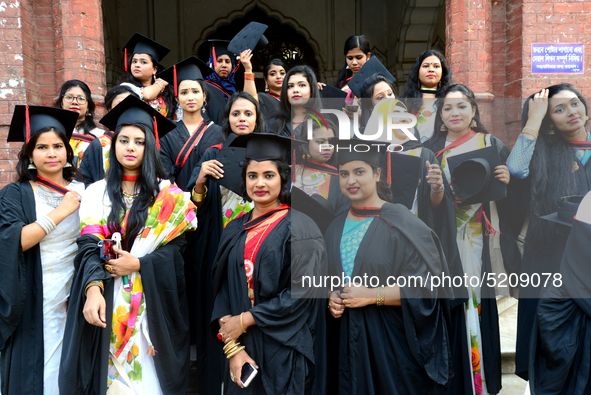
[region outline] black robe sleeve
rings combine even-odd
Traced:
[[[95,138],[86,149],[79,167],[79,171],[84,175],[83,181],[86,187],[95,182],[104,179],[105,175],[103,160],[103,152],[100,139]]]
[[[109,273],[104,270],[97,245],[98,237],[91,235],[83,235],[78,240],[79,250],[75,260],[76,270],[72,286],[61,359],[59,381],[60,392],[70,394],[90,394],[105,395],[107,386],[107,375],[113,304],[113,282]],[[140,258],[142,282],[148,307],[146,313],[150,328],[150,336],[157,352],[154,360],[161,388],[164,394],[185,394],[188,381],[189,340],[185,291],[183,261],[180,251],[185,242],[184,237],[180,236],[152,253]],[[87,323],[82,313],[85,302],[84,290],[89,281],[102,279],[105,286],[107,328],[100,328]]]
[[[281,109],[280,101],[274,97],[268,94],[263,92],[259,92],[258,97],[261,111],[266,119],[271,119],[274,115],[280,113]]]
[[[213,122],[218,125],[222,125],[224,121],[224,112],[227,102],[224,94],[215,87],[205,81],[205,84],[204,84],[207,94],[206,117]]]
[[[2,251],[0,258],[0,317],[1,393],[7,395],[30,395],[43,393],[44,344],[43,339],[43,295],[41,259],[39,245],[34,246],[26,252],[21,251],[21,228],[36,221],[34,194],[30,183],[28,182],[10,184],[0,191],[0,247]]]

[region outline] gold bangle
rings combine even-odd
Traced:
[[[531,136],[535,141],[538,138],[539,132],[534,130],[534,129],[528,127],[524,127],[522,130],[522,134]]]
[[[192,200],[197,203],[201,203],[206,197],[207,195],[207,191],[208,191],[206,186],[204,186],[205,190],[205,192],[201,193],[197,193],[195,190],[195,188],[193,188],[192,193]]]
[[[230,359],[236,355],[240,352],[246,348],[243,346],[242,346],[240,347],[235,351],[231,354],[229,354],[227,355],[227,359]]]
[[[239,343],[238,345],[234,345],[232,348],[228,349],[225,353],[226,356],[231,354],[237,350],[237,349],[241,347]]]
[[[236,345],[237,341],[236,339],[230,341],[224,345],[223,350],[225,352],[233,346]],[[239,346],[239,343],[238,344]]]
[[[242,333],[246,333],[246,330],[243,325],[243,314],[245,313],[241,313],[240,316],[240,324],[242,332]]]
[[[104,285],[102,281],[103,280],[96,280],[89,282],[85,288],[84,293],[85,297],[87,294],[87,292],[90,287],[94,286],[98,286],[101,292],[101,294],[104,294]]]
[[[385,291],[383,285],[382,287],[378,287],[377,306],[382,306],[384,305],[385,297]]]

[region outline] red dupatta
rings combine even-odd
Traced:
[[[249,221],[245,225],[247,231],[248,231],[245,243],[244,258],[244,264],[248,287],[248,295],[251,301],[251,306],[254,306],[253,274],[254,270],[254,265],[258,251],[264,240],[277,225],[288,213],[290,207],[285,204],[284,204],[273,210],[269,217],[262,221],[249,226],[249,224],[257,219]]]

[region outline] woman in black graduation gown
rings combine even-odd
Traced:
[[[505,198],[494,201],[482,201],[471,204],[462,204],[458,201],[456,207],[457,244],[464,273],[471,277],[481,278],[486,273],[493,273],[493,261],[503,266],[510,274],[520,262],[520,256],[515,240],[511,222],[513,218],[513,197],[510,185]],[[432,150],[440,161],[442,171],[447,179],[451,180],[450,158],[459,155],[489,147],[493,147],[498,152],[500,163],[504,163],[510,152],[500,140],[489,134],[481,122],[477,103],[473,92],[464,85],[454,84],[447,89],[442,100],[438,103],[435,124],[437,133],[424,145]],[[466,324],[472,357],[471,382],[476,394],[497,394],[501,388],[501,357],[499,327],[495,290],[490,281],[484,281],[481,287],[467,284],[469,301],[465,304]],[[506,185],[510,182],[509,172],[506,166],[502,164],[492,169],[495,179]],[[489,247],[491,242],[500,243],[500,250]]]
[[[362,140],[341,140],[335,143],[340,147],[338,160],[341,190],[351,201],[352,208],[333,222],[326,233],[326,241],[330,275],[346,279],[343,287],[333,292],[328,304],[329,310],[338,321],[338,394],[376,394],[380,393],[399,394],[434,394],[438,386],[448,386],[452,371],[448,333],[449,309],[447,302],[439,298],[449,298],[450,290],[442,288],[429,291],[428,286],[402,287],[387,283],[389,276],[402,277],[415,276],[424,279],[447,271],[446,262],[437,237],[433,231],[401,205],[387,202],[391,197],[379,165],[381,155],[374,145],[368,152],[349,152],[348,147],[358,144]],[[365,274],[370,280],[363,281]]]
[[[537,273],[557,273],[569,232],[564,226],[541,220],[540,217],[556,211],[560,197],[571,195],[585,195],[591,188],[591,140],[591,136],[586,127],[589,113],[585,99],[572,85],[561,84],[551,86],[530,96],[524,105],[522,119],[522,131],[507,162],[512,176],[520,180],[520,186],[523,190],[520,214],[516,226],[521,230],[524,220],[528,222],[522,261],[521,272],[530,275]],[[521,286],[519,297],[516,357],[516,374],[527,380],[528,359],[528,347],[533,319],[541,287]]]
[[[83,160],[78,168],[84,177],[83,181],[86,187],[95,182],[103,179],[108,169],[109,161],[109,153],[111,146],[111,142],[113,135],[113,131],[106,131],[103,135],[93,140],[85,152]],[[109,90],[105,96],[105,108],[109,111],[123,100],[130,95],[139,98],[130,87],[119,85]]]
[[[212,73],[211,69],[193,55],[158,75],[173,85],[176,99],[183,110],[183,119],[176,123],[177,127],[163,138],[160,143],[160,154],[163,167],[170,180],[186,192],[193,186],[188,183],[194,168],[199,163],[202,156],[209,147],[222,142],[221,127],[203,117],[208,98],[203,77]]]
[[[196,228],[196,212],[189,195],[165,179],[156,146],[156,133],[163,135],[173,129],[174,125],[147,104],[133,97],[128,97],[103,118],[100,122],[115,131],[113,148],[110,152],[111,165],[106,179],[95,183],[86,190],[84,203],[81,207],[81,236],[78,240],[78,254],[75,261],[76,271],[71,291],[59,380],[61,394],[105,394],[108,387],[127,386],[125,390],[140,393],[186,394],[189,365],[189,331],[185,289],[184,264],[181,254],[185,231]],[[101,260],[101,244],[116,237],[120,233],[122,248],[113,248],[116,259]]]
[[[223,232],[213,272],[214,309],[212,315],[212,330],[225,345],[224,351],[229,359],[229,374],[225,376],[227,394],[304,394],[311,390],[314,377],[314,346],[318,299],[318,290],[313,288],[305,289],[301,276],[317,276],[325,263],[324,243],[319,229],[311,219],[290,208],[288,187],[291,171],[285,160],[289,157],[292,139],[270,134],[249,134],[237,138],[232,144],[245,147],[245,162],[242,173],[243,195],[254,201],[254,210],[230,222]],[[248,362],[259,371],[245,391],[240,383],[242,366]]]
[[[193,279],[193,289],[189,295],[194,301],[189,302],[195,306],[195,340],[197,344],[197,361],[198,383],[200,394],[218,395],[223,377],[223,355],[211,332],[209,324],[213,304],[211,288],[212,268],[223,229],[229,221],[252,209],[252,203],[245,201],[239,193],[239,186],[232,189],[217,183],[213,178],[223,179],[226,175],[229,179],[239,180],[239,174],[224,174],[224,164],[229,166],[229,162],[222,163],[216,159],[223,154],[226,160],[237,161],[244,157],[244,150],[240,148],[230,148],[229,144],[239,135],[265,131],[264,121],[257,101],[246,92],[232,94],[225,111],[225,119],[222,129],[224,144],[217,144],[207,149],[194,169],[188,184],[200,198],[195,202],[198,207],[198,217],[199,227],[192,237],[195,241],[193,246],[189,248],[192,252],[187,258],[186,263],[192,267],[191,272],[187,272],[187,276]]]
[[[280,97],[281,107],[281,111],[270,119],[267,125],[268,132],[278,134],[284,136],[294,137],[294,130],[307,119],[307,108],[315,111],[319,111],[321,107],[321,101],[316,77],[313,70],[309,67],[305,65],[296,66],[289,70],[284,79]]]
[[[313,123],[312,134],[312,138],[308,138],[309,129],[307,123],[297,129],[298,133],[297,140],[306,141],[309,143],[301,147],[296,154],[295,179],[292,186],[300,189],[310,196],[314,195],[318,195],[328,200],[332,207],[335,214],[338,215],[349,209],[350,204],[349,200],[345,198],[340,189],[337,169],[333,164],[335,160],[334,148],[330,148],[329,139],[336,137],[334,132],[339,130],[332,121],[326,119],[326,126],[321,127],[317,124]]]
[[[54,108],[35,106],[16,106],[8,136],[8,142],[24,142],[17,166],[19,181],[8,185],[0,191],[0,229],[2,254],[0,258],[0,339],[1,393],[8,395],[58,394],[57,375],[59,367],[69,292],[74,271],[75,243],[80,234],[78,211],[83,184],[73,181],[77,171],[73,165],[73,149],[68,145],[78,117],[76,112]]]
[[[588,265],[591,253],[591,194],[587,193],[586,197],[582,200],[572,223],[572,227],[561,262],[559,273],[553,274],[550,287],[542,291],[542,297],[539,301],[533,325],[530,346],[529,377],[531,394],[591,394],[590,369],[591,361],[591,280]]]

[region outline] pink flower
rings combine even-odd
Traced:
[[[474,375],[474,383],[475,393],[479,395],[483,394],[482,393],[482,380],[481,373],[479,372]]]

